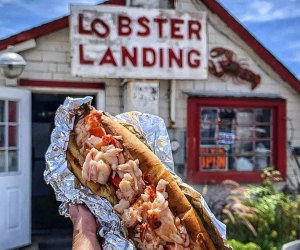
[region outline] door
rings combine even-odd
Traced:
[[[72,230],[72,225],[70,219],[59,215],[58,210],[60,203],[56,201],[54,192],[51,186],[46,184],[43,177],[43,173],[45,169],[45,153],[50,143],[50,134],[54,127],[54,119],[56,110],[64,101],[67,96],[78,98],[83,97],[83,95],[52,94],[32,93],[32,132],[32,157],[32,220],[33,238],[37,235],[41,236],[41,234],[47,233],[47,237],[59,235],[72,235],[71,228]],[[92,104],[95,105],[95,95]]]
[[[24,245],[30,244],[31,240],[30,220],[31,216],[31,182],[30,178],[31,174],[31,148],[30,143],[31,131],[30,127],[31,105],[31,96],[29,91],[20,89],[4,87],[0,87],[0,236],[0,249],[4,249],[18,247]]]

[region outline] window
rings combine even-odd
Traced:
[[[219,182],[226,179],[231,179],[240,182],[257,182],[261,181],[261,170],[271,166],[276,167],[285,178],[286,158],[286,146],[285,101],[281,99],[250,99],[228,98],[190,97],[188,103],[188,140],[187,151],[188,163],[187,178],[190,183],[200,183]]]
[[[18,156],[18,149],[17,144],[18,146],[17,135],[18,131],[17,114],[17,102],[14,101],[0,100],[0,174],[6,172],[13,172],[18,171],[18,166],[17,162]]]

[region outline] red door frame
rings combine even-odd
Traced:
[[[187,181],[190,183],[219,183],[226,179],[230,179],[242,183],[248,183],[261,182],[262,180],[260,171],[230,171],[226,172],[222,171],[199,171],[198,166],[199,152],[198,148],[200,136],[199,134],[200,120],[200,116],[199,107],[222,107],[269,108],[273,109],[273,130],[272,134],[273,138],[273,162],[277,170],[279,170],[284,180],[286,179],[286,101],[283,99],[270,99],[248,98],[235,98],[213,97],[190,97],[188,98],[187,131]]]

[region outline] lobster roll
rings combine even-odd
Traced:
[[[185,250],[200,249],[207,250],[226,249],[223,240],[216,229],[211,230],[213,223],[209,221],[209,216],[201,216],[188,197],[180,188],[176,179],[164,166],[155,154],[129,130],[102,112],[91,108],[76,116],[74,128],[70,136],[67,152],[68,167],[82,184],[98,195],[107,199],[113,206],[123,225],[128,231],[128,236],[134,243],[137,249],[148,250],[161,250],[170,249]],[[206,208],[199,208],[202,212]],[[209,224],[209,229],[205,228]]]

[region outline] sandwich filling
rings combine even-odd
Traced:
[[[145,250],[169,250],[173,249],[180,250],[189,250],[193,248],[188,234],[186,228],[178,217],[173,214],[168,205],[168,195],[166,188],[168,182],[162,179],[158,182],[157,187],[153,185],[147,176],[144,176],[139,167],[139,163],[138,159],[132,160],[125,152],[120,141],[122,141],[121,137],[109,135],[102,126],[101,121],[102,112],[93,110],[84,118],[79,120],[75,126],[76,142],[79,147],[81,153],[85,158],[82,170],[82,176],[85,181],[91,181],[102,184],[112,183],[114,185],[118,202],[114,207],[115,212],[119,215],[124,226],[134,232],[134,240],[139,248]]]

